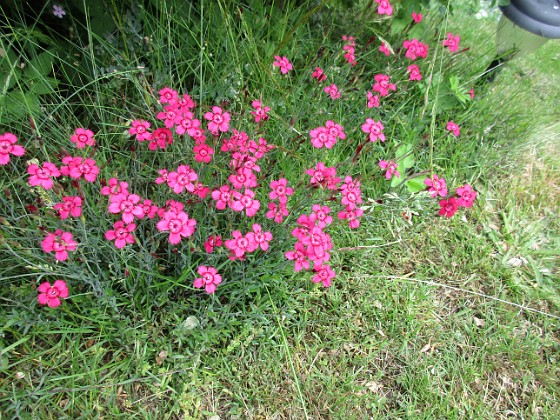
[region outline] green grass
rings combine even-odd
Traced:
[[[243,264],[225,265],[225,253],[211,257],[231,275],[214,297],[193,291],[191,284],[201,253],[186,251],[219,226],[243,222],[208,211],[200,233],[177,253],[157,243],[141,242],[117,254],[100,233],[113,223],[104,215],[106,203],[91,199],[84,218],[71,226],[80,238],[87,237],[78,254],[84,264],[59,264],[36,248],[41,238],[38,226],[54,229],[59,224],[47,208],[37,215],[21,216],[17,209],[38,197],[25,187],[25,176],[0,182],[8,192],[0,200],[2,210],[0,376],[0,411],[15,417],[205,418],[210,416],[264,418],[461,418],[555,418],[560,412],[560,372],[559,193],[560,184],[558,106],[557,43],[548,43],[533,55],[508,64],[493,83],[476,89],[477,99],[463,107],[454,102],[445,109],[445,83],[438,88],[435,121],[457,118],[463,132],[457,140],[446,135],[440,125],[431,126],[433,101],[425,112],[422,91],[397,92],[388,102],[395,116],[382,115],[389,141],[366,146],[355,164],[351,162],[357,143],[345,142],[321,156],[332,165],[345,155],[339,171],[362,176],[366,213],[357,231],[337,227],[331,264],[338,274],[329,290],[312,284],[308,274],[293,272],[291,263],[261,255]],[[353,84],[344,85],[351,100],[333,103],[309,82],[309,70],[321,64],[339,85],[352,74],[341,54],[341,34],[356,35],[361,42],[389,28],[363,13],[363,3],[341,11],[330,4],[311,13],[304,9],[222,1],[191,6],[168,2],[152,13],[141,7],[133,12],[151,38],[144,43],[126,24],[125,14],[117,13],[117,43],[129,38],[126,49],[102,40],[89,31],[87,40],[74,40],[83,61],[76,73],[62,65],[71,88],[57,87],[39,112],[31,109],[37,129],[29,128],[28,119],[3,120],[8,128],[39,140],[29,143],[29,155],[55,159],[75,126],[89,126],[99,133],[96,158],[107,163],[102,176],[132,179],[142,197],[153,192],[150,182],[162,164],[176,165],[192,152],[185,146],[156,155],[138,146],[131,158],[125,123],[136,116],[155,117],[158,88],[168,84],[180,91],[188,91],[202,108],[218,103],[240,116],[252,99],[262,96],[274,111],[262,130],[283,148],[267,171],[285,174],[293,185],[302,184],[315,152],[302,138],[328,118],[344,120],[349,139],[363,139],[359,126],[373,111],[364,111],[364,85],[387,65],[376,60],[378,47],[363,50],[365,66]],[[448,219],[433,217],[439,206],[423,194],[411,194],[403,188],[390,189],[376,167],[378,159],[391,157],[405,139],[414,143],[415,170],[444,173],[451,189],[468,182],[479,192],[475,206]],[[461,34],[462,44],[474,47],[450,60],[430,43],[435,73],[441,64],[446,76],[457,71],[467,89],[491,59],[494,23],[465,17],[459,12],[447,21],[432,11],[420,35],[427,38],[434,27]],[[71,297],[56,311],[38,306],[32,284],[60,277],[71,282]],[[289,79],[275,76],[270,65],[275,54],[290,56],[298,69]],[[21,38],[33,56],[45,48],[24,25]],[[290,248],[289,224],[274,231],[285,251]],[[312,202],[304,190],[297,198],[304,207]],[[69,62],[53,42],[47,49]],[[43,201],[57,200],[57,194],[43,193]],[[147,224],[137,236],[154,234]],[[216,156],[215,169],[228,161]],[[405,75],[405,68],[395,66],[394,73]],[[241,117],[242,130],[253,127]],[[112,64],[118,72],[104,72]],[[86,195],[97,190],[87,185]]]

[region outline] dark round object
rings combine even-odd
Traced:
[[[547,38],[560,38],[560,0],[511,0],[507,6],[499,6],[504,15],[514,23],[524,29],[534,34]]]

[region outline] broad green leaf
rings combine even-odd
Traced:
[[[423,181],[424,181],[424,177],[418,177],[409,180],[405,182],[405,184],[408,190],[412,193],[416,193],[421,191],[425,189],[427,187],[426,186]]]
[[[33,80],[41,78],[51,73],[52,72],[53,56],[48,50],[39,54],[29,62],[24,72],[25,77]]]

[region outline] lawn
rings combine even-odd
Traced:
[[[530,56],[518,58],[504,66],[491,84],[480,79],[493,55],[498,12],[476,18],[468,1],[453,9],[420,7],[420,2],[395,2],[393,16],[379,13],[375,2],[182,2],[152,0],[132,6],[113,0],[101,8],[77,1],[64,2],[65,16],[56,17],[50,4],[39,10],[2,7],[0,133],[14,133],[26,151],[0,167],[0,383],[0,413],[16,418],[454,418],[553,418],[560,415],[560,221],[560,96],[559,41],[550,41]],[[52,188],[30,185],[30,167],[48,162],[72,167],[69,156],[95,160],[99,173],[92,181],[69,172],[53,178]],[[112,178],[129,183],[127,200],[150,200],[142,217],[117,206],[119,194],[102,192]],[[70,291],[57,308],[40,304],[40,284],[61,279]],[[465,184],[478,193],[471,207],[462,204],[450,218],[440,214],[440,200],[456,199]],[[66,259],[48,249],[43,240],[57,230],[71,232],[78,246],[67,248]],[[178,117],[165,114],[161,90],[166,87],[188,96]],[[148,130],[175,130],[158,141],[140,139],[131,129],[139,121],[150,121]],[[82,199],[80,215],[63,218],[56,205],[69,196]],[[340,178],[334,187],[310,177],[321,162]],[[426,57],[410,58],[403,42],[414,38],[430,46]],[[70,139],[78,127],[93,131],[95,142],[79,149]],[[182,213],[196,223],[175,236],[171,222]],[[397,86],[385,96],[372,86],[381,73]],[[447,189],[432,196],[423,180],[446,179]],[[394,160],[401,176],[388,179],[378,162]],[[231,185],[232,195],[220,209],[212,192]],[[216,267],[222,279],[203,284],[201,267]],[[115,242],[119,219],[130,229],[130,241]],[[231,119],[227,128],[207,125],[219,112]],[[457,51],[444,45],[448,33],[461,35]],[[385,137],[372,140],[373,123],[382,123]],[[423,80],[410,80],[411,64],[417,64]],[[368,106],[367,92],[380,96],[380,106]],[[450,120],[461,128],[458,137],[445,127]],[[284,56],[294,65],[284,74],[280,65]],[[413,22],[410,12],[423,12],[422,23]],[[337,123],[336,136],[319,136]],[[320,66],[328,79],[311,76]],[[181,123],[201,130],[180,132]],[[173,182],[182,172],[190,181]],[[238,236],[255,245],[244,248]],[[378,49],[385,42],[389,56]]]

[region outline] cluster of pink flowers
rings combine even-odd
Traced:
[[[439,215],[449,218],[455,214],[459,207],[464,207],[468,208],[472,206],[477,194],[470,185],[466,184],[463,186],[456,189],[457,197],[448,197],[448,191],[446,182],[444,178],[435,174],[430,178],[425,178],[424,183],[429,187],[428,191],[433,198],[440,196],[445,198],[439,201],[440,206]]]
[[[311,144],[316,148],[320,148],[325,147],[331,149],[336,143],[338,139],[345,139],[346,135],[342,126],[338,124],[331,120],[326,122],[325,126],[318,127],[310,131],[311,140]]]
[[[256,223],[251,226],[253,230],[244,235],[240,231],[236,230],[232,232],[233,238],[225,241],[225,245],[230,251],[230,259],[235,260],[237,259],[242,260],[245,258],[245,254],[253,252],[260,248],[264,251],[267,251],[269,247],[269,243],[273,238],[271,232],[267,231],[263,231],[261,225]]]
[[[318,83],[322,83],[322,82],[326,81],[327,77],[324,71],[321,67],[316,67],[314,71],[312,73],[312,78],[316,79]]]
[[[269,118],[268,113],[271,109],[270,107],[266,106],[265,106],[258,100],[254,100],[252,103],[252,107],[255,109],[250,113],[254,116],[256,124],[257,123],[267,120]]]
[[[428,45],[422,43],[417,39],[410,40],[404,40],[403,45],[406,50],[405,57],[413,61],[417,59],[418,57],[422,58],[426,58],[429,50]]]
[[[356,46],[354,37],[350,36],[343,35],[342,38],[346,43],[343,47],[344,52],[345,50],[344,57],[347,62],[353,66],[357,66],[357,62],[355,54],[355,46]]]
[[[456,35],[454,35],[451,33],[447,33],[447,39],[443,41],[443,45],[447,47],[449,47],[448,48],[450,52],[454,52],[458,50],[460,41],[460,36]]]
[[[411,14],[412,18],[415,23],[420,23],[423,19],[423,15],[420,13],[412,12]]]
[[[341,94],[336,85],[337,84],[332,84],[328,86],[327,86],[324,88],[324,92],[328,93],[330,95],[331,99],[335,100],[340,98]]]

